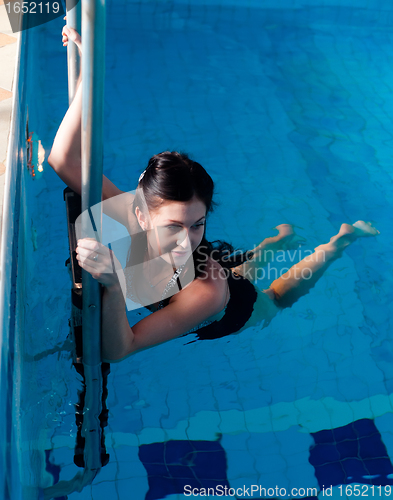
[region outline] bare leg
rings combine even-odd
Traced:
[[[258,269],[262,268],[272,261],[276,252],[286,250],[298,248],[305,240],[296,235],[291,224],[282,224],[275,227],[280,232],[277,236],[266,238],[256,247],[252,250],[253,256],[250,260],[232,269],[232,271],[247,278],[251,281],[255,281],[259,278],[257,274]]]
[[[308,256],[298,263],[290,268],[289,271],[274,281],[272,283],[266,293],[272,297],[272,290],[277,306],[284,308],[289,307],[302,296],[308,293],[310,289],[314,287],[316,283],[332,262],[341,256],[345,248],[356,240],[357,238],[367,236],[374,236],[380,233],[371,224],[359,221],[353,225],[347,224],[342,224],[339,233],[330,239],[330,242],[317,247],[314,253]]]

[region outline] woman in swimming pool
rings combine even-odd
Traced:
[[[359,237],[376,235],[378,231],[369,224],[361,221],[352,225],[343,223],[338,234],[271,283],[268,289],[261,291],[254,287],[253,282],[259,269],[268,263],[274,252],[299,246],[292,225],[286,224],[277,225],[278,235],[266,239],[259,245],[236,260],[228,259],[229,244],[216,248],[206,240],[206,218],[213,206],[213,181],[201,165],[176,152],[164,152],[152,157],[145,172],[140,177],[135,196],[121,191],[104,176],[103,181],[104,212],[123,224],[133,237],[127,268],[133,270],[133,276],[127,276],[128,282],[127,292],[140,303],[148,307],[153,313],[130,327],[125,310],[124,290],[126,278],[114,254],[98,242],[86,238],[78,241],[77,254],[79,264],[104,286],[102,317],[102,359],[108,362],[119,361],[134,352],[169,340],[191,331],[197,331],[199,338],[218,338],[252,325],[270,321],[280,309],[291,306],[297,299],[309,291],[331,263],[342,255],[343,250]],[[67,185],[80,194],[81,188],[81,85],[58,130],[48,162]],[[80,36],[73,30],[66,27],[62,29],[64,46],[71,38],[80,48]],[[118,273],[112,272],[114,262]]]

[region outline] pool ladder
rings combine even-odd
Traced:
[[[74,360],[73,364],[76,370],[83,378],[83,390],[78,392],[79,399],[76,405],[77,442],[75,450],[74,463],[80,467],[85,467],[84,453],[85,447],[85,439],[83,436],[83,412],[85,404],[86,388],[86,383],[84,374],[83,355],[83,320],[82,307],[83,303],[82,284],[82,276],[81,269],[76,258],[76,247],[77,243],[75,227],[75,222],[81,212],[81,197],[69,188],[64,189],[64,198],[66,205],[70,257],[66,261],[66,265],[69,270],[72,283],[71,296],[72,310],[69,324],[75,348],[74,351]],[[101,363],[102,389],[102,410],[99,416],[101,431],[101,466],[105,466],[109,461],[109,456],[106,452],[103,428],[107,426],[108,416],[108,411],[106,407],[107,387],[107,378],[110,372],[110,363]]]
[[[83,283],[83,296],[75,259],[76,238],[74,225],[73,235],[70,241],[70,263],[73,279],[71,328],[78,351],[74,360],[74,365],[84,378],[84,390],[79,396],[77,407],[77,424],[84,450],[77,443],[75,464],[85,467],[72,480],[60,482],[41,491],[41,498],[47,500],[80,491],[94,480],[103,463],[107,461],[109,457],[103,449],[102,429],[106,412],[102,410],[106,397],[105,386],[109,368],[101,363],[101,285],[87,272],[82,269]],[[105,0],[67,0],[67,24],[81,32],[83,41],[82,80],[82,158],[81,199],[77,200],[76,193],[64,192],[68,213],[74,217],[77,204],[80,213],[90,213],[90,208],[102,202],[104,92],[105,60]],[[79,71],[78,52],[73,43],[69,43],[68,50],[69,86],[69,100],[72,101],[76,90],[76,82]],[[96,227],[93,235],[87,219],[82,217],[82,237],[100,237],[102,227]],[[79,334],[79,326],[83,327],[83,335]],[[83,418],[80,412],[83,404]],[[80,6],[83,12],[80,16]],[[80,28],[82,16],[82,31]]]

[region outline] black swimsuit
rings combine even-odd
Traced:
[[[248,279],[230,272],[227,279],[230,293],[230,298],[226,307],[224,316],[218,321],[214,321],[207,325],[197,329],[195,332],[201,340],[215,339],[220,338],[239,331],[248,321],[252,314],[257,297],[257,293],[254,286]]]

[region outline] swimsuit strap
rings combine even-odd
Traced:
[[[180,291],[182,289],[179,277],[181,273],[185,266],[185,264],[184,264],[178,268],[166,286],[162,294],[160,302],[158,306],[158,309],[162,309],[164,307],[164,303],[163,303],[166,297],[170,290],[174,287],[176,282],[177,282]]]

